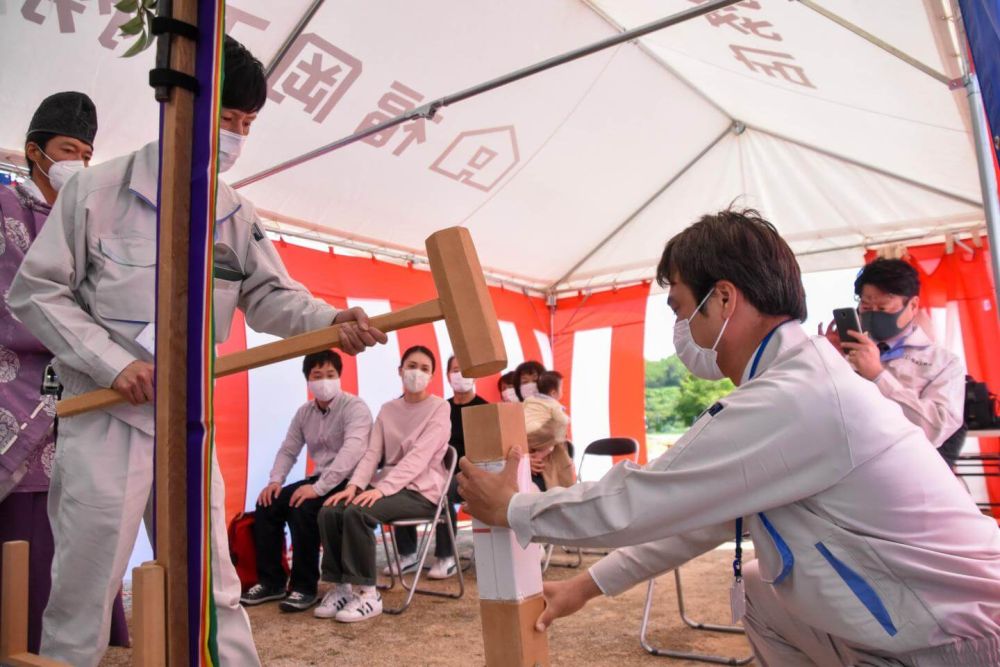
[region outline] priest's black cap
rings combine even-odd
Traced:
[[[66,91],[53,94],[44,99],[38,107],[31,120],[28,131],[29,135],[40,132],[71,137],[86,143],[92,147],[98,126],[95,105],[86,94],[74,91]]]

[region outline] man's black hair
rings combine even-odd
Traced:
[[[25,141],[25,153],[27,153],[27,143],[35,143],[43,152],[47,153],[47,143],[59,135],[54,133],[37,131],[28,134]],[[33,170],[36,165],[33,160],[27,159],[27,155],[25,155],[29,173],[29,177],[33,177]]]
[[[864,267],[858,275],[855,281],[854,288],[855,294],[860,297],[864,285],[871,285],[887,293],[904,297],[908,299],[918,295],[920,291],[920,282],[918,273],[911,265],[900,259],[892,259],[878,258]]]
[[[314,353],[305,356],[303,362],[303,373],[307,380],[312,369],[327,364],[332,364],[339,376],[342,373],[343,363],[340,355],[332,350],[325,350]]]
[[[222,107],[235,109],[248,113],[257,113],[264,105],[267,98],[267,81],[262,63],[247,49],[236,40],[227,35],[224,39],[223,84],[221,103]]]
[[[677,278],[689,287],[696,303],[700,303],[719,281],[728,280],[737,287],[756,310],[764,315],[783,316],[804,321],[808,315],[799,265],[791,249],[778,233],[774,226],[753,209],[737,210],[728,209],[702,218],[669,240],[657,268],[656,278],[659,285],[664,288]]]

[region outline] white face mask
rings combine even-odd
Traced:
[[[84,169],[86,164],[81,160],[73,160],[55,161],[38,147],[41,153],[52,162],[48,171],[43,170],[40,165],[36,164],[38,168],[48,179],[51,186],[56,192],[60,191],[67,181],[76,173]]]
[[[537,384],[534,382],[523,383],[520,387],[520,392],[521,396],[525,399],[538,395]]]
[[[240,156],[242,148],[246,140],[246,136],[223,129],[220,129],[219,146],[219,153],[218,164],[220,173],[225,172],[231,168]]]
[[[729,322],[729,317],[725,320],[715,341],[710,349],[703,348],[694,341],[690,329],[690,321],[699,311],[714,291],[714,286],[700,303],[690,318],[676,320],[673,331],[673,340],[677,356],[694,376],[708,380],[718,380],[726,377],[718,365],[716,348]]]
[[[457,372],[449,374],[449,381],[453,389],[457,393],[466,393],[474,390],[475,386],[475,380],[471,378],[465,378],[460,372]]]
[[[518,402],[518,398],[515,390],[513,387],[509,387],[502,390],[501,395],[503,401],[509,403],[514,403]]]
[[[402,378],[403,384],[407,391],[411,393],[419,393],[425,390],[429,384],[431,377],[430,375],[418,369],[412,368],[403,371]]]
[[[341,382],[338,377],[333,379],[309,380],[308,385],[309,390],[317,400],[324,402],[331,401],[341,390]]]

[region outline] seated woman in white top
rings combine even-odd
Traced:
[[[314,616],[348,622],[366,620],[382,614],[382,602],[376,587],[376,543],[373,531],[382,522],[410,518],[432,518],[444,488],[446,472],[442,464],[450,435],[450,407],[446,401],[427,392],[436,364],[434,353],[422,346],[413,346],[403,354],[399,372],[404,388],[403,396],[384,405],[375,421],[367,449],[356,468],[346,489],[326,499],[318,518],[323,547],[322,580],[335,584],[314,612]],[[376,473],[379,463],[384,459],[383,467]]]

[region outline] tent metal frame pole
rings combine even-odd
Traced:
[[[660,30],[735,4],[741,0],[711,0],[704,4],[693,7],[636,28],[550,58],[435,100],[389,120],[307,152],[237,181],[231,187],[238,189],[279,173],[409,121],[420,118],[432,120],[438,110],[545,71]]]
[[[269,79],[271,75],[287,54],[294,42],[302,33],[323,4],[325,0],[313,0],[312,4],[307,9],[281,45],[278,50],[265,69],[265,78]]]
[[[735,121],[733,115],[686,77],[679,72],[642,40],[636,40],[635,44],[637,48],[659,66],[696,94],[704,101],[710,105],[731,121]],[[627,29],[612,17],[598,5],[596,0],[581,0],[585,5],[618,32],[623,32]]]
[[[969,45],[964,20],[959,3],[953,0],[949,3],[955,20],[955,35],[962,69],[965,73],[962,80],[967,95],[973,132],[973,136],[988,239],[990,244],[990,255],[994,284],[994,295],[997,304],[1000,304],[1000,204],[993,144],[979,81],[969,62]]]
[[[623,221],[558,279],[549,286],[550,291],[556,289],[558,285],[570,278],[574,272],[588,261],[629,225],[651,205],[713,149],[728,135],[743,126],[735,122],[726,128],[655,192],[649,197]]]
[[[850,164],[915,187],[922,190],[963,203],[978,209],[982,208],[983,204],[979,201],[938,188],[905,176],[900,175],[861,161],[816,146],[785,135],[756,126],[748,125],[748,129],[758,132],[845,163]]]
[[[910,55],[835,13],[823,7],[812,0],[797,0],[797,2],[837,24],[914,68],[948,86],[952,83],[952,79]]]
[[[994,166],[993,149],[980,86],[977,75],[973,71],[964,78],[973,129],[975,149],[987,231],[990,243],[990,255],[994,278],[994,293],[996,303],[1000,304],[1000,203],[997,176]]]

